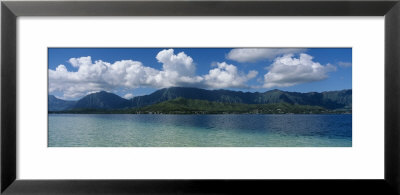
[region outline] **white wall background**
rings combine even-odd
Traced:
[[[105,179],[202,178],[210,178],[300,179],[383,179],[384,163],[384,104],[384,22],[383,17],[162,17],[18,17],[18,169],[17,174],[19,179]],[[353,47],[353,147],[349,148],[47,148],[47,47]]]

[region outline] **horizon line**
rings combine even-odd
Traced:
[[[149,95],[155,93],[156,91],[173,88],[183,88],[200,89],[210,91],[217,91],[221,90],[238,92],[247,93],[264,93],[272,91],[279,91],[293,93],[300,93],[304,94],[309,93],[320,93],[337,91],[352,90],[352,88],[348,89],[344,89],[332,90],[318,92],[316,91],[302,92],[292,91],[288,91],[277,89],[265,90],[267,91],[261,92],[257,92],[259,91],[253,92],[248,92],[250,91],[245,92],[240,90],[222,89],[209,89],[194,87],[186,87],[177,86],[173,87],[169,87],[158,89],[148,94],[135,96],[129,99],[124,98],[117,94],[109,91],[104,90],[88,93],[88,94],[74,100],[69,100],[60,98],[55,95],[51,94],[48,91],[48,96],[53,96],[58,99],[66,101],[78,101],[87,96],[92,94],[96,94],[102,92],[104,92],[116,95],[124,99],[128,100],[132,100],[134,98]]]

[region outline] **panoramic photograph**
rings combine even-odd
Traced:
[[[352,147],[352,48],[48,48],[48,147]]]

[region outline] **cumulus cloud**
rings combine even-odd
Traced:
[[[176,86],[185,86],[211,88],[238,87],[245,87],[247,81],[253,78],[257,75],[257,71],[251,71],[246,74],[237,70],[236,66],[223,62],[217,64],[217,68],[211,69],[208,74],[200,76],[195,75],[196,67],[191,57],[182,52],[175,54],[173,49],[159,51],[156,57],[157,61],[163,64],[161,70],[143,65],[141,61],[127,60],[117,61],[113,63],[105,62],[101,60],[93,61],[90,56],[77,58],[72,58],[68,61],[72,66],[78,69],[77,71],[68,70],[65,65],[60,65],[54,70],[49,69],[49,92],[59,91],[63,92],[64,99],[69,99],[81,97],[89,93],[103,90],[110,91],[116,88],[134,89],[140,87],[147,87],[160,88]]]
[[[221,62],[223,63],[217,63],[217,68],[211,69],[207,75],[204,75],[205,84],[209,87],[212,88],[225,88],[229,87],[234,88],[241,88],[246,87],[246,82],[251,79],[255,77],[258,73],[257,71],[251,71],[247,74],[242,73],[237,70],[237,67],[231,64],[227,64],[226,62]]]
[[[74,67],[80,67],[82,65],[90,65],[92,62],[91,57],[89,56],[86,57],[74,58],[69,59],[70,64]]]
[[[267,59],[272,60],[276,57],[281,55],[293,53],[298,53],[303,52],[307,49],[295,48],[284,49],[276,48],[243,48],[241,49],[232,49],[226,56],[227,59],[236,61],[241,63],[246,62],[254,62]]]
[[[263,87],[267,88],[276,87],[286,87],[304,83],[312,82],[322,80],[328,78],[327,73],[336,70],[335,66],[328,64],[324,66],[317,62],[313,62],[313,57],[304,53],[300,53],[299,58],[295,58],[293,54],[287,54],[274,60],[273,64],[268,67],[269,72],[264,75],[264,83]]]
[[[155,81],[147,79],[158,75],[159,71],[155,69],[143,66],[141,62],[129,60],[118,61],[112,64],[107,62],[104,62],[100,60],[93,62],[92,61],[90,56],[86,57],[78,58],[70,58],[71,66],[78,67],[78,71],[68,71],[64,65],[60,65],[54,70],[49,69],[49,92],[58,91],[62,91],[66,99],[79,97],[91,92],[105,90],[111,90],[116,87],[124,87],[131,88],[140,85],[138,84],[147,85],[151,85]]]
[[[352,65],[352,63],[350,62],[344,62],[340,61],[339,63],[338,61],[338,65],[341,67],[351,67]]]
[[[124,95],[123,98],[128,99],[130,99],[134,97],[134,95],[132,93],[128,93]]]
[[[167,50],[163,50],[158,53],[156,57],[157,61],[163,64],[163,70],[172,72],[176,71],[179,75],[186,76],[193,76],[195,73],[196,68],[192,58],[188,56],[183,52],[181,52],[176,55],[175,56],[174,51],[173,49],[169,49]]]

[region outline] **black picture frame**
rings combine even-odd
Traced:
[[[187,1],[183,0],[161,1],[105,1],[1,1],[1,8],[1,174],[1,193],[6,194],[150,194],[278,194],[361,194],[365,193],[380,194],[400,194],[400,121],[400,92],[400,5],[399,0],[342,0],[338,1],[310,0],[270,0],[248,1],[241,0],[233,1],[216,0],[212,1]],[[16,179],[17,166],[16,150],[17,78],[16,49],[17,17],[20,16],[385,16],[385,146],[385,174],[383,180],[24,180]]]

